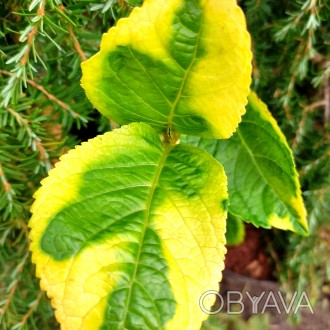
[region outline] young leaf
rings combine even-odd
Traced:
[[[228,216],[226,224],[227,224],[226,229],[226,241],[228,246],[233,246],[241,244],[244,240],[245,236],[245,229],[243,220],[240,218],[228,213]]]
[[[208,137],[227,138],[234,132],[244,113],[250,86],[251,64],[250,38],[246,28],[244,15],[234,0],[146,0],[141,8],[135,8],[128,18],[119,20],[117,26],[110,29],[108,33],[103,35],[100,52],[82,64],[83,75],[82,84],[89,99],[100,112],[121,124],[136,122],[146,122],[161,132],[170,126],[177,132]]]
[[[37,275],[52,301],[63,330],[94,329],[198,329],[207,315],[199,309],[199,298],[207,290],[217,290],[223,267],[227,205],[226,177],[221,165],[204,151],[188,145],[171,146],[161,142],[157,133],[147,124],[131,124],[90,140],[65,155],[42,183],[32,209],[33,215],[30,222],[33,260],[37,267]],[[204,301],[204,306],[209,309],[213,301]]]
[[[225,141],[187,137],[182,140],[206,150],[222,163],[228,177],[230,204],[229,209],[232,214],[239,216],[246,221],[265,228],[275,227],[296,232],[305,236],[308,232],[308,227],[306,219],[306,213],[301,194],[299,182],[292,155],[284,135],[280,130],[275,120],[267,109],[266,105],[259,100],[255,94],[251,93],[248,100],[247,112],[236,133],[230,139]]]

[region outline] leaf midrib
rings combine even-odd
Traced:
[[[203,15],[201,15],[200,18],[200,26],[197,35],[196,45],[193,56],[189,65],[185,71],[182,80],[181,84],[175,99],[172,104],[168,118],[168,127],[172,127],[174,114],[180,99],[181,99],[182,93],[186,85],[189,74],[197,56],[197,54],[199,47],[200,38],[202,26]],[[180,64],[176,61],[179,66]]]
[[[149,225],[150,219],[150,211],[156,187],[157,187],[161,173],[164,167],[165,162],[170,152],[174,147],[168,144],[163,144],[164,150],[159,162],[157,170],[153,179],[151,183],[150,190],[146,204],[146,217],[145,219],[138,251],[134,271],[130,282],[128,286],[129,290],[125,308],[125,313],[122,319],[122,324],[121,329],[126,330],[125,325],[127,320],[128,312],[131,300],[132,293],[132,289],[136,280],[137,273],[140,263],[142,252],[143,243],[144,241],[146,232]],[[161,325],[161,322],[157,313],[158,324]],[[161,330],[161,326],[159,329]]]

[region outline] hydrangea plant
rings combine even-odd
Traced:
[[[207,316],[199,307],[199,299],[206,290],[217,290],[224,264],[226,220],[228,211],[248,222],[267,228],[272,226],[306,235],[308,230],[305,211],[292,155],[284,136],[264,104],[250,91],[252,60],[250,41],[243,13],[234,0],[145,0],[141,8],[135,8],[128,18],[123,18],[103,36],[99,52],[82,64],[83,77],[81,82],[88,98],[100,112],[122,126],[86,142],[64,155],[36,193],[30,223],[32,256],[41,285],[51,299],[58,320],[64,330],[101,329],[148,329],[189,330],[198,329]],[[209,296],[202,304],[209,309],[214,302]]]

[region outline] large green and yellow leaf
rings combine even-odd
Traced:
[[[100,52],[82,64],[83,75],[82,84],[89,99],[101,113],[121,124],[136,122],[146,122],[161,132],[169,127],[178,132],[195,135],[218,138],[228,138],[234,132],[244,113],[250,86],[251,64],[250,38],[246,28],[244,15],[234,0],[146,0],[141,8],[135,8],[128,18],[121,19],[116,26],[103,35]]]
[[[192,146],[181,144],[173,146],[162,143],[156,131],[147,125],[134,123],[92,139],[65,155],[44,181],[35,196],[36,200],[32,208],[33,215],[30,222],[32,259],[37,268],[37,275],[41,280],[41,286],[52,300],[52,304],[63,330],[125,329],[129,330],[180,329],[198,329],[206,316],[199,307],[199,298],[207,290],[217,290],[223,267],[227,205],[226,177],[222,166],[204,151]],[[203,301],[208,309],[214,301]]]
[[[255,94],[251,92],[246,113],[236,133],[228,140],[201,139],[193,137],[187,137],[183,140],[206,150],[222,163],[227,174],[230,200],[230,212],[257,226],[268,228],[273,227],[296,232],[303,235],[308,234],[308,228],[305,209],[301,194],[298,178],[292,154],[285,137],[264,103],[259,100]]]

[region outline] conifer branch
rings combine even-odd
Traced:
[[[46,90],[43,86],[37,83],[34,80],[30,79],[26,79],[27,83],[31,85],[33,87],[37,89],[41,92],[50,100],[54,102],[60,106],[60,107],[69,112],[72,117],[76,119],[80,119],[81,121],[86,122],[86,119],[79,114],[72,110],[70,106],[57,98],[52,94]],[[3,74],[9,76],[13,76],[14,74],[8,71],[2,70],[0,68],[0,74]]]
[[[15,277],[14,282],[11,283],[9,293],[5,301],[5,302],[4,306],[0,309],[0,315],[4,315],[10,304],[13,298],[18,286],[19,282],[19,276],[23,271],[25,265],[28,260],[29,253],[26,253],[20,263],[18,264],[13,273],[16,274],[16,279]]]
[[[83,62],[87,60],[87,58],[83,51],[79,42],[75,34],[74,33],[73,27],[67,23],[68,29],[69,34],[73,41],[73,46],[76,51],[80,57],[81,58],[81,62]]]
[[[22,84],[26,85],[27,73],[28,71],[32,75],[33,66],[30,64],[29,57],[31,49],[34,47],[34,41],[38,33],[39,26],[43,20],[45,13],[46,0],[41,0],[39,9],[37,11],[37,15],[30,20],[28,26],[20,34],[19,41],[25,44],[24,45],[17,54],[13,56],[6,61],[6,64],[10,64],[15,63],[14,67],[11,71],[13,74],[7,82],[6,86],[2,90],[0,94],[2,95],[1,105],[5,107],[8,106],[16,94],[16,96],[22,89]],[[43,63],[39,56],[38,57],[42,63]]]
[[[301,118],[299,122],[298,127],[296,131],[296,133],[291,145],[291,148],[294,149],[297,147],[299,139],[301,136],[306,123],[306,120],[309,113],[313,112],[317,108],[326,106],[326,104],[325,100],[321,100],[313,103],[307,106],[303,107],[302,117]]]
[[[4,191],[7,197],[8,202],[11,206],[13,203],[13,198],[14,192],[12,188],[12,186],[8,181],[3,170],[1,163],[0,164],[0,177],[2,185],[3,185]]]
[[[29,121],[21,116],[18,112],[13,109],[9,107],[6,108],[6,109],[16,120],[19,125],[25,128],[25,130],[31,139],[32,139],[37,136],[35,134],[29,125]]]
[[[287,25],[284,26],[281,30],[277,32],[276,37],[278,41],[282,41],[287,36],[289,31],[294,31],[299,30],[297,27],[299,26],[300,32],[297,36],[299,43],[295,50],[295,56],[290,69],[291,77],[286,89],[285,93],[283,96],[283,104],[287,119],[291,121],[293,118],[290,108],[290,101],[293,95],[297,81],[301,81],[306,78],[308,71],[308,66],[309,62],[314,60],[314,58],[319,56],[315,50],[314,45],[316,41],[315,33],[319,29],[321,25],[320,23],[319,12],[321,4],[319,4],[317,0],[307,0],[302,6],[300,11],[292,14]]]
[[[39,154],[40,160],[41,160],[43,165],[49,170],[52,166],[51,162],[50,162],[48,154],[45,148],[42,144],[41,142],[41,138],[32,130],[27,119],[23,118],[20,114],[13,109],[9,107],[6,107],[7,111],[14,116],[17,121],[19,125],[24,127],[30,139],[29,142],[29,146],[31,146],[33,150],[37,150]]]
[[[2,315],[3,316],[7,310],[12,300],[18,285],[18,281],[17,279],[14,285],[13,284],[5,301],[4,307],[0,308],[0,315]]]
[[[20,61],[20,65],[23,67],[26,65],[30,52],[32,46],[35,38],[37,34],[40,22],[42,21],[45,13],[45,10],[46,0],[42,0],[41,5],[37,12],[37,16],[39,16],[39,19],[35,24],[31,31],[28,33],[27,38],[27,47]]]
[[[76,36],[75,36],[73,28],[71,24],[67,23],[66,25],[67,25],[69,36],[72,38],[73,46],[75,50],[80,57],[82,62],[86,61],[88,59],[82,50],[81,46]],[[57,6],[57,9],[62,12],[64,13],[66,9],[65,8],[63,5],[59,5],[61,6]]]
[[[26,314],[25,314],[20,322],[20,326],[23,327],[27,321],[30,316],[31,316],[38,306],[42,297],[43,293],[40,289],[36,299],[30,307]]]

